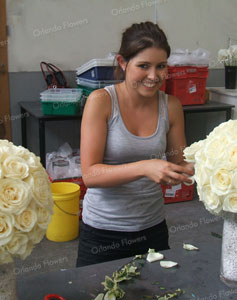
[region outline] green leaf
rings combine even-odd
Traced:
[[[116,296],[115,296],[114,292],[108,291],[105,295],[104,300],[116,300]]]
[[[220,238],[221,240],[222,237],[223,236],[214,232],[211,232],[211,235],[217,238]]]
[[[118,286],[115,291],[116,292],[114,292],[116,297],[118,298],[122,298],[125,294],[125,292]]]
[[[153,249],[149,248],[148,253],[155,253],[155,249]]]
[[[159,282],[158,281],[154,281],[153,283],[152,281],[152,285],[159,285]]]
[[[102,293],[98,294],[96,298],[93,300],[103,300],[104,296],[104,295],[105,294]]]
[[[102,286],[103,284],[105,288],[105,290],[110,290],[114,288],[115,283],[110,277],[106,275],[105,278],[105,282],[102,282]]]
[[[132,259],[134,260],[139,259],[143,259],[143,255],[137,255]]]

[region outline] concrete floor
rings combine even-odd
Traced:
[[[196,195],[192,201],[174,203],[165,205],[166,214],[166,218],[169,230],[170,240],[169,238],[171,248],[178,246],[184,242],[186,243],[190,243],[198,247],[198,244],[203,242],[214,233],[221,235],[222,233],[222,226],[223,222],[221,217],[217,217],[211,214],[205,209],[203,204],[199,201]],[[77,254],[78,239],[68,242],[64,242],[58,243],[50,241],[45,238],[35,248],[30,256],[23,261],[17,260],[15,262],[15,272],[17,276],[30,276],[42,272],[46,272],[75,267]]]

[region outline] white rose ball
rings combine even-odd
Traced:
[[[3,213],[0,211],[0,246],[6,245],[11,239],[13,235],[13,233],[14,219],[12,215],[8,215]]]
[[[25,182],[30,185],[31,188],[33,193],[33,197],[36,203],[40,206],[46,208],[52,212],[53,208],[52,192],[51,191],[50,182],[48,178],[48,176],[45,170],[40,170],[42,171],[37,171],[30,174],[28,178],[26,178]]]
[[[230,212],[237,213],[237,190],[234,191],[226,196],[225,195],[223,206],[223,210],[226,211]]]
[[[212,192],[210,186],[205,186],[201,195],[202,199],[207,210],[214,214],[218,215],[221,211],[222,210],[223,198],[219,196]]]
[[[5,246],[0,246],[0,264],[6,264],[12,262],[13,262],[13,258],[12,257],[6,249]]]
[[[28,241],[26,245],[25,244],[25,249],[24,253],[19,255],[22,260],[23,260],[30,255],[32,251],[34,246],[33,245],[31,241]]]
[[[29,176],[29,167],[25,160],[24,159],[17,156],[11,155],[10,155],[3,161],[2,165],[2,169],[3,173],[6,178],[16,178],[23,179]]]
[[[221,168],[216,170],[215,170],[213,175],[210,178],[210,180],[211,190],[219,196],[228,194],[231,190],[231,185],[232,179],[231,172],[228,170]]]
[[[206,166],[211,169],[215,169],[216,168],[216,164],[222,162],[226,155],[225,153],[226,151],[226,147],[229,142],[227,138],[228,137],[217,136],[216,137],[211,139],[207,139],[204,150],[203,150],[206,157]]]
[[[23,233],[17,232],[15,232],[13,236],[9,242],[6,246],[6,248],[10,254],[14,255],[14,256],[18,255],[16,256],[24,255],[26,251],[28,240],[29,240],[27,235]]]
[[[46,209],[41,207],[37,207],[36,211],[37,213],[37,224],[41,229],[45,229],[46,230],[51,220],[51,213]]]
[[[35,211],[31,208],[28,207],[20,214],[16,216],[15,217],[15,228],[23,232],[28,232],[32,230],[32,229],[35,225],[37,221],[37,215]]]
[[[45,234],[45,229],[40,228],[38,225],[34,225],[36,226],[28,233],[28,236],[30,240],[33,244],[36,244],[40,242],[43,238]]]
[[[210,177],[212,173],[212,171],[207,168],[204,164],[198,163],[199,164],[195,164],[195,175],[193,176],[195,180],[199,186],[209,185],[210,183]]]
[[[23,211],[24,211],[30,202],[32,198],[32,196],[29,185],[23,181],[19,179],[1,179],[0,182],[0,211],[8,213],[19,214]]]
[[[185,161],[190,162],[195,162],[195,155],[197,152],[198,151],[203,147],[204,142],[201,139],[201,141],[193,143],[191,146],[185,148],[183,152],[185,157]]]

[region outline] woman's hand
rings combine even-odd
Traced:
[[[163,184],[176,185],[183,182],[186,182],[190,184],[192,183],[192,180],[188,178],[193,175],[194,171],[193,164],[188,164],[184,162],[183,161],[180,165],[169,162],[164,160],[157,159],[153,159],[151,160],[145,161],[144,170],[145,176],[159,184]]]

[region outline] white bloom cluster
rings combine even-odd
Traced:
[[[195,174],[193,177],[197,184],[197,191],[200,199],[204,204],[207,210],[214,214],[219,215],[224,211],[237,213],[237,120],[231,120],[223,123],[217,127],[208,135],[206,139],[192,144],[192,145],[184,150],[184,154],[186,162],[191,162],[195,164]]]
[[[21,146],[16,146],[12,143],[6,140],[0,140],[0,264],[11,262],[13,257],[17,257],[24,259],[30,254],[33,248],[34,244],[39,243],[42,239],[50,222],[53,209],[53,202],[49,179],[47,174],[40,162],[40,159],[28,150]]]
[[[233,45],[226,49],[220,49],[218,52],[218,61],[222,63],[227,66],[237,66],[237,45]]]

